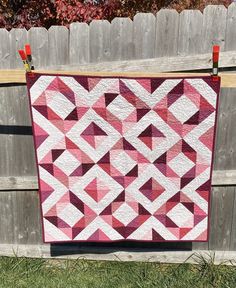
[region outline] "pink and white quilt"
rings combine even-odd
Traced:
[[[27,78],[34,134],[40,190],[40,201],[43,225],[44,242],[104,241],[208,241],[209,202],[215,129],[217,100],[220,88],[220,81],[213,81],[212,76],[189,78],[176,78],[112,76],[84,76],[46,75],[35,73],[28,73]]]

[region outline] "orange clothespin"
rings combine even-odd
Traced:
[[[28,64],[26,55],[24,50],[18,50],[18,52],[23,62],[25,69],[27,72],[31,71],[29,64]]]
[[[26,44],[25,47],[25,52],[27,59],[27,61],[29,65],[31,70],[34,70],[33,62],[32,59],[31,48],[30,44]]]
[[[219,58],[220,46],[216,45],[213,46],[212,59],[213,64],[212,73],[213,81],[218,81],[219,79],[218,73],[219,67]]]

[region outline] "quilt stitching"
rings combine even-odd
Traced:
[[[40,184],[40,190],[44,232],[44,241],[49,242],[137,240],[142,241],[206,241],[208,226],[208,205],[211,186],[211,173],[217,98],[219,91],[219,82],[213,82],[210,77],[174,79],[162,78],[107,78],[109,77],[40,75],[34,83],[28,78],[29,93],[30,97]]]

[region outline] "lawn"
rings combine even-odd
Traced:
[[[0,287],[8,288],[15,287],[40,288],[49,287],[57,288],[58,287],[68,288],[72,287],[87,288],[101,288],[132,288],[147,288],[151,287],[172,288],[194,288],[192,287],[203,288],[213,287],[220,288],[236,288],[236,267],[223,265],[214,266],[211,258],[205,259],[198,257],[198,265],[184,264],[179,265],[175,264],[173,265],[154,263],[118,262],[93,261],[81,260],[54,260],[34,259],[20,258],[0,257]]]

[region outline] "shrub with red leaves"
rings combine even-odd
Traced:
[[[83,22],[89,22],[94,19],[106,19],[110,20],[113,16],[114,12],[119,6],[119,2],[115,0],[109,1],[99,1],[97,4],[91,1],[82,2],[77,0],[55,0],[55,6],[56,10],[57,20],[61,25],[67,25],[71,23],[76,21]]]
[[[54,5],[50,0],[39,0],[41,1],[34,0],[24,0],[16,1],[4,0],[0,2],[0,27],[4,27],[8,29],[15,27],[24,28],[29,28],[33,26],[38,26],[49,27],[57,22],[55,21],[56,15]]]
[[[64,25],[68,26],[71,23],[76,21],[89,23],[92,19],[104,19],[111,20],[115,17],[128,17],[133,18],[136,13],[141,12],[150,12],[155,14],[160,8],[171,8],[175,9],[179,12],[185,9],[199,9],[202,11],[207,4],[222,4],[227,7],[233,0],[141,0],[76,0],[0,0],[0,27],[4,27],[10,29],[13,27],[22,27],[29,28],[33,26],[42,26],[48,28],[52,25]]]

